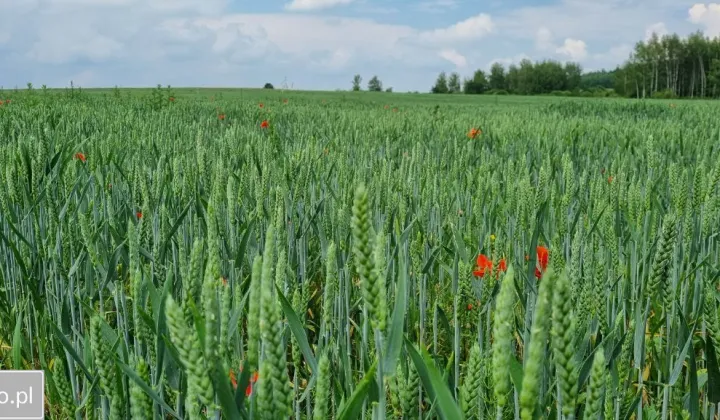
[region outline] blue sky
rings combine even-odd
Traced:
[[[353,74],[360,73],[365,82],[375,75],[397,91],[428,90],[440,70],[469,76],[477,69],[487,69],[496,61],[507,65],[525,58],[579,61],[586,70],[614,67],[625,60],[635,43],[653,32],[686,34],[700,29],[710,36],[720,35],[720,4],[679,0],[389,0],[91,0],[0,0],[0,85],[8,88],[31,83],[59,88],[73,82],[84,87],[157,85],[259,87],[268,82],[296,89],[349,89]]]

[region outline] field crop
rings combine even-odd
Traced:
[[[462,419],[718,419],[720,328],[718,304],[720,209],[720,128],[717,105],[705,102],[439,97],[393,94],[217,93],[157,90],[153,92],[16,93],[0,107],[0,369],[43,369],[46,373],[46,417],[58,419]]]

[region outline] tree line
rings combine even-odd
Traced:
[[[462,81],[457,73],[452,73],[448,76],[445,72],[441,72],[431,90],[432,93],[455,93],[476,94],[489,93],[504,94],[511,93],[516,94],[529,95],[577,90],[580,86],[582,71],[581,66],[576,63],[563,63],[547,60],[535,63],[525,58],[518,65],[512,64],[506,69],[501,63],[494,63],[488,73],[482,70],[476,70],[473,76]]]
[[[430,91],[435,93],[496,94],[512,94],[527,95],[546,94],[584,96],[619,96],[643,98],[651,97],[658,98],[717,98],[720,94],[720,37],[711,38],[704,36],[702,32],[696,32],[685,38],[672,34],[660,36],[654,34],[646,41],[637,42],[627,61],[615,69],[590,72],[583,72],[580,64],[571,62],[563,63],[554,60],[532,61],[526,58],[518,64],[512,64],[505,68],[501,63],[494,63],[488,72],[476,70],[472,76],[461,81],[458,73],[440,73]]]
[[[720,95],[720,37],[710,38],[697,31],[684,39],[676,34],[660,36],[653,34],[648,40],[637,43],[629,59],[614,74],[614,90],[621,95],[631,97],[663,97],[716,98]]]
[[[383,92],[383,86],[382,81],[375,74],[368,82],[367,86],[367,90],[370,91]],[[352,85],[352,91],[361,91],[362,89],[361,87],[362,79],[361,75],[357,74],[353,76]],[[387,87],[384,92],[392,92],[392,87]]]

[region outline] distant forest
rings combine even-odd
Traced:
[[[615,96],[645,98],[718,98],[720,94],[720,37],[708,38],[700,31],[683,38],[676,34],[660,36],[654,34],[649,40],[637,42],[627,61],[613,70],[584,72],[578,63],[563,63],[552,60],[533,62],[527,59],[506,68],[501,64],[495,62],[488,73],[478,69],[472,77],[462,81],[457,73],[441,73],[430,91],[434,93],[500,94],[515,94],[526,95],[549,94],[563,96]]]

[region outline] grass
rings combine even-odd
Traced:
[[[13,100],[0,107],[0,369],[45,369],[48,418],[216,418],[408,418],[588,418],[587,412],[608,419],[715,418],[720,401],[718,357],[718,227],[720,223],[720,173],[716,103],[525,97],[210,89],[84,90],[80,93],[60,90],[2,93]]]

